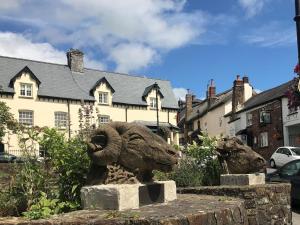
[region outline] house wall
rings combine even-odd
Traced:
[[[300,146],[300,120],[299,109],[293,112],[291,112],[288,108],[288,100],[285,96],[285,98],[282,98],[282,105],[283,123],[284,143],[285,146]]]
[[[270,103],[248,111],[243,113],[243,117],[246,118],[247,113],[252,113],[252,125],[247,127],[248,141],[252,142],[251,146],[255,151],[263,156],[267,160],[269,160],[274,151],[279,147],[284,145],[283,135],[282,122],[282,113],[281,100],[276,100]],[[271,113],[271,124],[264,124],[260,123],[260,113],[263,109]],[[264,132],[268,132],[268,147],[260,147],[260,141],[261,143],[260,134]],[[247,124],[244,121],[243,124]],[[254,139],[256,138],[256,144]]]
[[[205,132],[210,136],[218,136],[225,135],[226,133],[226,125],[224,116],[225,114],[225,106],[223,103],[222,105],[210,111],[201,118],[201,130]]]
[[[58,111],[68,113],[68,101],[66,100],[46,98],[40,98],[37,96],[38,90],[38,86],[35,81],[29,75],[25,73],[15,80],[14,87],[15,92],[14,96],[8,95],[0,95],[0,100],[6,103],[10,108],[12,113],[17,121],[19,118],[19,110],[28,110],[33,111],[33,120],[34,126],[45,127],[43,126],[51,127],[55,127],[54,113]],[[108,86],[104,82],[95,89],[94,94],[96,99],[95,103],[89,103],[94,106],[93,119],[93,123],[98,124],[98,115],[108,115],[111,121],[119,121],[126,122],[126,110],[127,112],[127,122],[132,122],[136,120],[152,121],[156,121],[156,110],[152,110],[149,106],[147,107],[128,105],[120,105],[112,104],[113,94]],[[81,101],[69,101],[71,132],[72,137],[77,134],[79,129],[79,110],[81,107]],[[159,96],[159,122],[168,122],[176,126],[177,110],[167,109],[161,109],[161,100]],[[18,139],[16,135],[7,134],[4,138],[3,142],[5,145],[5,151],[12,151],[19,149],[18,143]],[[19,96],[20,90],[20,83],[29,83],[33,85],[33,97],[23,97]],[[99,103],[99,91],[109,92],[109,104],[105,105]],[[179,144],[179,135],[174,133],[172,137],[174,140],[174,144]],[[148,94],[147,101],[153,96],[155,96],[155,91]],[[67,130],[63,130],[67,133]]]

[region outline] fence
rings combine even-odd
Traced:
[[[5,149],[5,152],[16,156],[24,156],[22,155],[27,154],[38,157],[40,156],[40,152],[41,151],[37,150],[32,151],[24,152],[24,150],[18,149]]]

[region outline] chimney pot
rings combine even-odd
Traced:
[[[70,49],[67,53],[68,66],[72,72],[76,72],[83,73],[84,71],[84,63],[83,59],[84,57],[84,53],[77,49]]]
[[[244,76],[243,79],[243,83],[249,83],[249,77],[248,76]]]

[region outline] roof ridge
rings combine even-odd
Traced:
[[[155,80],[166,81],[170,82],[169,80],[165,79],[158,78],[148,77],[146,75],[128,74],[119,72],[115,72],[111,71],[97,69],[93,68],[88,68],[86,67],[83,69],[88,70],[97,71],[101,72],[108,73],[125,76],[141,78]],[[0,58],[4,58],[11,59],[27,61],[44,64],[48,64],[52,65],[61,66],[67,67],[68,65],[67,64],[57,63],[41,61],[37,60],[22,58],[13,57],[9,56],[0,55]]]
[[[294,80],[290,80],[284,83],[269,89],[263,91],[255,95],[250,98],[245,102],[243,103],[245,104],[249,101],[250,101],[254,98],[261,96],[261,95],[271,91],[275,89],[279,88],[287,84],[292,81]]]

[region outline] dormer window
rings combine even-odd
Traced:
[[[156,98],[151,97],[150,100],[150,108],[152,109],[156,109],[157,107],[157,103]]]
[[[21,83],[20,86],[20,96],[25,97],[32,97],[32,84],[25,83]]]
[[[102,104],[108,104],[108,92],[99,92],[99,103]]]

